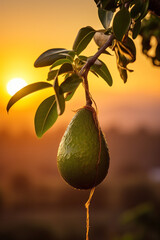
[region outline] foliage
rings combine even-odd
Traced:
[[[150,58],[155,66],[160,66],[160,21],[159,17],[158,17],[154,15],[151,15],[147,18],[143,20],[140,32],[140,34],[142,37],[142,50],[145,55]],[[149,50],[154,48],[151,44],[151,40],[153,39],[153,37],[156,42],[155,52],[154,52],[153,56],[149,54]]]
[[[41,67],[50,66],[46,82],[36,82],[25,87],[16,93],[10,100],[7,106],[7,111],[20,99],[33,92],[49,87],[53,87],[53,95],[45,99],[39,106],[35,115],[35,128],[37,136],[40,137],[54,124],[58,117],[58,116],[64,114],[66,102],[72,98],[80,84],[83,84],[85,88],[86,98],[86,104],[91,105],[92,103],[89,92],[88,83],[88,72],[92,72],[97,77],[101,77],[110,86],[112,86],[113,80],[110,72],[106,64],[99,59],[100,55],[103,54],[112,55],[105,49],[109,47],[111,51],[115,52],[117,66],[120,76],[126,84],[128,77],[128,73],[133,71],[128,68],[128,64],[133,63],[136,59],[136,48],[134,41],[140,33],[142,38],[143,53],[149,56],[148,52],[151,47],[150,42],[153,36],[155,37],[157,44],[155,52],[155,56],[151,57],[154,65],[160,66],[160,18],[150,13],[149,18],[147,14],[149,11],[149,0],[94,0],[98,8],[98,13],[99,19],[103,26],[103,30],[96,30],[90,26],[84,27],[80,29],[76,37],[71,50],[63,48],[55,48],[47,50],[38,57],[34,64],[35,67]],[[93,56],[87,56],[81,55],[93,38],[98,47],[97,53]],[[59,80],[60,76],[63,79],[61,84]]]
[[[121,224],[122,232],[119,237],[116,237],[115,240],[149,240],[151,239],[158,240],[160,235],[160,231],[159,226],[160,222],[159,217],[159,210],[152,204],[154,203],[146,202],[126,211],[121,217],[120,226]]]

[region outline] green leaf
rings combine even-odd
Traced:
[[[148,11],[149,4],[149,0],[144,0],[146,1],[135,1],[135,4],[131,10],[131,16],[134,20],[135,18],[135,21],[139,21],[145,17]]]
[[[58,75],[59,73],[59,75],[65,73],[70,72],[74,71],[73,70],[72,64],[68,63],[65,63],[60,67],[59,71]]]
[[[101,53],[104,54],[108,55],[113,56],[109,51],[105,50]],[[99,47],[98,50],[100,49]]]
[[[77,88],[82,81],[82,79],[76,74],[72,74],[72,75],[65,79],[64,83],[63,81],[62,84],[60,86],[60,90],[62,93],[71,92],[75,90],[76,88],[77,90]]]
[[[56,121],[58,117],[57,110],[57,106],[55,98],[55,95],[53,95],[44,100],[39,106],[36,112],[34,121],[36,134],[39,138],[42,137],[42,136],[48,129],[52,127],[52,126]]]
[[[95,63],[91,68],[91,70],[92,70],[101,77],[107,82],[109,86],[112,86],[112,82],[113,83],[111,75],[107,67],[104,62],[103,63],[100,59],[99,61],[100,61],[102,65],[101,66],[97,66]]]
[[[137,21],[134,26],[132,32],[132,36],[134,40],[138,35],[140,33],[141,27],[141,21]]]
[[[97,59],[96,60],[94,63],[94,66],[101,67],[103,65],[101,60]]]
[[[49,71],[47,81],[50,81],[56,78],[58,74],[58,71],[60,70],[51,70],[53,71]]]
[[[34,64],[35,67],[41,67],[48,66],[52,64],[56,61],[60,59],[65,59],[66,57],[66,55],[69,51],[63,48],[53,48],[55,49],[51,49],[46,51],[40,55],[37,59]]]
[[[72,63],[74,60],[75,55],[76,55],[75,51],[69,51],[66,57],[67,57],[67,59],[71,60]]]
[[[132,70],[128,69],[127,66],[130,63],[134,62],[136,59],[136,50],[135,45],[132,39],[128,37],[126,38],[125,38],[123,42],[119,42],[121,41],[114,40],[114,48],[113,48],[115,52],[117,64],[117,67],[119,71],[120,75],[124,82],[125,84],[127,81],[127,70],[131,72]]]
[[[72,61],[69,59],[60,59],[56,61],[55,61],[50,68],[50,69],[54,69],[53,68],[63,64],[66,63],[70,63],[71,65]]]
[[[98,15],[100,20],[102,24],[105,29],[108,29],[114,13],[111,11],[107,11],[100,8],[98,10]]]
[[[64,63],[60,68],[61,69],[53,70],[49,71],[47,81],[49,81],[55,79],[58,75],[66,73],[70,72],[69,73],[73,71],[73,69],[72,64],[68,63]]]
[[[57,109],[58,115],[62,115],[65,109],[65,101],[64,96],[61,92],[60,94],[60,90],[58,82],[58,76],[55,80],[54,84],[55,96],[57,105]]]
[[[129,12],[126,8],[122,8],[115,16],[113,22],[113,29],[115,36],[117,40],[121,41],[123,37],[127,32],[129,28],[131,21],[130,13]]]
[[[110,10],[115,8],[116,6],[116,1],[110,0],[94,0],[96,3],[98,8],[101,8],[106,10]]]
[[[86,26],[88,27],[81,28],[78,33],[77,36],[73,45],[73,49],[77,54],[78,55],[84,50],[92,39],[96,31],[93,28],[89,26]]]
[[[136,48],[134,43],[132,39],[128,37],[124,39],[123,43],[117,41],[117,42],[116,46],[117,45],[118,50],[117,54],[118,52],[120,62],[118,63],[122,62],[121,66],[126,67],[127,65],[128,64],[134,62],[136,59]]]
[[[89,71],[92,72],[96,77],[100,77],[99,76],[95,71],[91,70]]]
[[[104,9],[111,0],[101,0],[102,9],[103,7]]]
[[[118,70],[121,78],[123,79],[124,83],[128,82],[127,81],[128,75],[127,74],[127,70],[122,68],[118,66]]]
[[[14,104],[19,100],[27,95],[28,95],[34,92],[45,88],[52,87],[53,87],[52,84],[45,82],[37,82],[26,86],[14,94],[9,101],[7,107],[7,113],[12,106]]]
[[[148,12],[149,2],[149,0],[147,0],[143,2],[143,5],[140,16],[136,19],[136,21],[140,21],[141,20],[145,17]]]
[[[76,92],[76,88],[74,91],[70,92],[67,93],[65,98],[65,102],[66,101],[72,100],[71,99],[75,93]]]
[[[132,8],[130,14],[131,14],[131,18],[135,19],[136,18],[139,16],[141,11],[143,7],[142,1],[135,1],[135,4]]]
[[[150,36],[147,38],[144,37],[142,40],[142,52],[145,54],[149,54],[147,52],[151,49],[152,45],[151,47],[151,40]]]
[[[105,8],[108,3],[110,0],[94,0],[98,8]]]
[[[88,58],[86,56],[80,55],[79,54],[78,59],[84,63],[88,61],[87,60]]]

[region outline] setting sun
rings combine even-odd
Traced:
[[[10,80],[7,85],[7,92],[12,96],[18,91],[22,88],[26,86],[27,84],[25,80],[21,78],[14,78]]]

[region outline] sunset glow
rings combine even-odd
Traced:
[[[23,129],[28,127],[33,132],[34,130],[31,126],[35,111],[41,102],[46,98],[53,94],[53,89],[49,89],[32,94],[17,102],[8,116],[5,110],[11,94],[12,95],[27,83],[17,88],[15,84],[9,86],[12,79],[16,77],[24,78],[28,84],[40,81],[46,81],[49,67],[39,68],[34,68],[34,62],[41,53],[49,49],[56,48],[61,48],[72,49],[73,43],[80,28],[90,26],[97,30],[103,28],[98,18],[96,3],[95,5],[94,1],[82,1],[78,2],[72,1],[43,1],[37,6],[37,1],[18,1],[20,0],[10,1],[7,0],[2,3],[1,20],[4,23],[1,30],[2,34],[1,43],[3,47],[1,51],[0,66],[0,74],[1,84],[0,93],[1,97],[0,108],[3,109],[4,113],[0,120],[0,126],[2,129],[10,127],[15,131],[23,131]],[[128,82],[124,84],[118,73],[114,52],[108,49],[113,56],[103,54],[100,58],[107,66],[113,78],[113,86],[109,87],[103,79],[99,78],[92,74],[89,74],[89,90],[99,109],[99,118],[103,126],[108,128],[113,125],[128,127],[143,125],[145,124],[155,128],[159,128],[160,109],[159,111],[160,101],[160,83],[159,79],[160,69],[153,66],[150,60],[146,58],[142,52],[141,37],[136,38],[137,57],[135,62],[128,67],[135,71],[128,74]],[[72,110],[82,107],[85,103],[84,89],[80,88],[76,93],[71,101],[67,103],[64,117],[58,119],[57,124],[62,124],[62,120],[66,125],[66,118],[71,119],[72,115]],[[97,47],[92,40],[83,54],[87,56],[92,56],[97,52]],[[83,13],[83,17],[77,15],[77,9],[80,14]],[[26,117],[26,111],[28,111],[27,118]],[[15,126],[15,118],[17,123]],[[30,17],[28,19],[28,12]]]
[[[24,79],[20,78],[14,78],[10,80],[7,85],[7,92],[12,96],[18,91],[27,85],[26,81]]]

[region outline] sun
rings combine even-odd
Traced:
[[[14,78],[10,80],[7,85],[7,92],[12,96],[18,91],[22,88],[26,86],[27,84],[25,80],[21,78]]]

